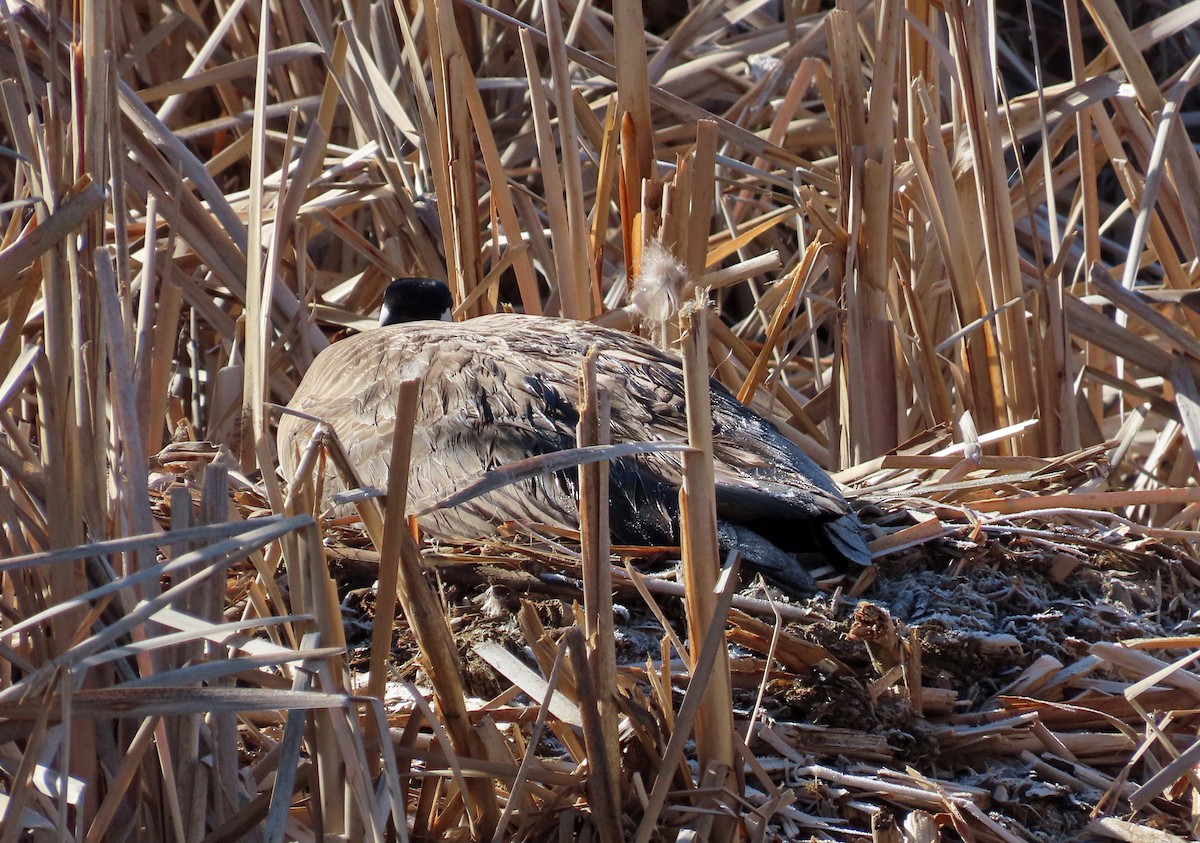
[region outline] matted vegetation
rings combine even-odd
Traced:
[[[1196,733],[1200,419],[1200,167],[1195,144],[1199,4],[1141,6],[1131,24],[1113,0],[990,11],[979,1],[703,3],[560,3],[76,0],[54,8],[9,0],[0,41],[0,211],[0,840],[624,839],[1059,840],[1075,835],[1169,842],[1196,834]],[[394,275],[448,278],[463,318],[509,306],[634,330],[684,348],[694,384],[710,371],[850,485],[870,526],[877,565],[864,572],[819,571],[823,591],[801,604],[720,579],[712,540],[699,528],[686,535],[682,576],[652,576],[680,553],[608,548],[598,470],[585,471],[582,536],[557,536],[520,523],[477,545],[435,548],[412,539],[399,495],[363,502],[357,519],[313,518],[309,483],[278,476],[273,420],[320,349],[366,321]],[[629,295],[649,261],[679,265],[676,280]],[[694,527],[707,497],[701,456],[688,465]]]

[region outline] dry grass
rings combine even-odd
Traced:
[[[1114,0],[1030,7],[1040,40],[1029,41],[1024,8],[990,20],[981,2],[765,3],[647,4],[669,19],[644,21],[640,4],[326,0],[182,3],[75,1],[54,9],[10,0],[0,41],[0,223],[0,843],[13,840],[443,839],[596,839],[808,835],[837,840],[1052,839],[1080,828],[1119,839],[1167,841],[1196,832],[1199,677],[1193,670],[1200,503],[1200,160],[1196,152],[1196,3],[1127,24]],[[584,467],[583,544],[517,537],[439,556],[414,542],[397,499],[361,505],[362,529],[312,519],[310,490],[277,475],[271,405],[286,403],[315,354],[377,305],[387,279],[408,273],[449,279],[463,317],[512,307],[636,329],[689,349],[690,389],[710,371],[875,504],[877,568],[806,607],[751,600],[718,576],[702,415],[693,411],[682,585],[608,563],[603,471]],[[1005,675],[957,685],[935,627],[904,615],[902,581],[919,568],[946,578],[1016,570],[1010,589],[1079,588],[1101,632],[1043,645],[990,633],[957,644]],[[375,635],[356,652],[343,627],[347,581],[329,563],[362,560],[383,586]],[[527,592],[505,629],[534,655],[537,668],[476,636],[481,578]],[[658,291],[669,315],[651,325],[626,296],[657,242],[685,271],[677,287]],[[640,663],[614,654],[609,587],[662,625]],[[829,725],[801,698],[837,686],[862,707],[854,724]],[[1044,789],[1009,802],[998,785],[965,775],[995,763]],[[385,684],[397,600],[400,643],[418,641],[421,657]],[[592,394],[580,441],[604,441],[604,395]],[[575,571],[581,546],[583,596],[528,571]],[[481,703],[471,671],[480,657],[499,688]],[[1050,793],[1080,810],[1022,810]],[[681,596],[687,615],[685,644],[668,623]],[[1131,612],[1125,627],[1103,620],[1115,601]],[[684,307],[707,288],[715,310]],[[843,595],[871,597],[849,616]],[[1169,636],[1120,644],[1150,628]],[[922,745],[898,751],[896,729]],[[309,461],[339,458],[314,445]]]

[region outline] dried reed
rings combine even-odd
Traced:
[[[954,542],[944,570],[962,576],[974,553],[1044,560],[1044,583],[1095,583],[1095,601],[1154,630],[1196,608],[1200,478],[1200,158],[1196,155],[1197,4],[1180,4],[1133,27],[1113,0],[1067,1],[1052,32],[1038,3],[1015,17],[982,3],[680,3],[280,2],[9,2],[0,18],[0,808],[0,840],[442,839],[797,837],[900,839],[937,840],[940,826],[976,840],[1013,840],[1046,833],[1007,791],[939,778],[920,761],[1013,763],[1045,790],[1091,807],[1090,832],[1118,839],[1175,840],[1196,833],[1194,717],[1200,686],[1186,622],[1134,644],[1099,639],[1033,658],[1040,640],[978,630],[950,643],[867,602],[850,621],[830,605],[772,604],[737,594],[729,572],[718,584],[705,390],[711,373],[879,508],[875,554],[906,561]],[[670,306],[703,299],[684,327],[691,448],[685,455],[683,584],[645,576],[628,563],[649,553],[608,546],[605,464],[639,448],[608,445],[603,393],[587,388],[577,451],[508,468],[472,490],[448,490],[443,506],[532,472],[581,468],[581,535],[554,536],[507,524],[511,541],[436,554],[416,542],[403,512],[410,420],[397,426],[389,499],[359,501],[361,527],[314,517],[313,468],[328,458],[354,476],[341,446],[322,433],[305,453],[299,478],[277,478],[269,407],[286,403],[316,353],[371,310],[394,273],[448,278],[462,317],[513,307],[652,333],[627,297],[654,242],[686,270]],[[800,688],[837,683],[871,712],[900,705],[925,744],[911,756],[862,724],[831,726],[787,720]],[[480,571],[527,594],[510,625],[537,665],[472,632],[484,623],[456,589],[479,586]],[[378,611],[362,677],[342,621],[347,586],[330,560],[376,565]],[[618,658],[613,591],[662,625],[645,663]],[[1017,672],[991,693],[955,685],[934,665],[953,647]],[[822,583],[835,594],[877,594],[895,572],[880,565],[854,581],[832,573]],[[552,578],[530,576],[526,567],[580,575],[585,606],[577,614]],[[487,701],[473,699],[475,657],[505,685]],[[420,662],[393,667],[393,633],[419,647]],[[560,630],[539,613],[551,594],[564,607]],[[669,625],[679,598],[687,615],[687,642]],[[784,621],[823,621],[822,642]],[[392,668],[417,684],[386,682]]]

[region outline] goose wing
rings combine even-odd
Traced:
[[[802,550],[812,532],[797,525],[821,524],[817,534],[838,556],[864,566],[872,563],[860,522],[829,475],[770,422],[750,411],[714,380],[710,390],[717,511],[723,521],[760,530],[783,545]],[[593,345],[600,350],[597,367],[598,381],[611,395],[613,441],[682,440],[687,438],[681,361],[640,338],[591,325],[540,319],[537,334],[522,325],[522,317],[494,317],[496,329],[515,353],[543,354],[547,343],[553,344],[561,393],[573,403],[577,402],[576,375],[579,358]],[[681,461],[677,453],[647,454],[614,463],[611,490],[615,536],[626,519],[632,531],[643,531],[642,541],[662,542],[664,531],[673,536],[677,517],[677,490],[682,481]]]
[[[576,383],[579,360],[592,345],[599,349],[597,372],[599,384],[610,392],[614,441],[684,441],[688,437],[681,361],[636,336],[585,324],[545,319],[538,320],[538,333],[522,330],[523,317],[485,317],[483,321],[502,320],[504,341],[514,356],[550,360],[549,378],[573,406],[578,401]],[[768,421],[748,410],[715,380],[710,387],[718,507],[776,517],[832,519],[849,510],[835,484],[821,468]],[[649,471],[676,487],[682,480],[680,456],[664,453],[634,457]]]

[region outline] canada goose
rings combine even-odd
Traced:
[[[686,429],[681,362],[638,336],[572,320],[499,313],[458,323],[433,321],[447,312],[452,300],[444,284],[426,279],[401,279],[389,285],[381,313],[383,327],[336,342],[316,356],[288,407],[331,424],[365,484],[385,489],[398,383],[401,371],[424,370],[409,474],[408,509],[414,513],[464,487],[487,470],[527,457],[576,447],[579,362],[591,346],[598,347],[597,381],[610,392],[612,442],[685,441]],[[811,591],[813,578],[793,554],[817,551],[841,560],[869,566],[870,556],[857,519],[829,475],[770,423],[740,403],[715,380],[710,386],[720,545],[741,548],[744,561],[792,593]],[[567,470],[522,481],[420,519],[425,532],[447,539],[484,537],[511,519],[577,528],[577,471]],[[678,491],[681,480],[679,453],[651,453],[615,460],[610,465],[611,531],[617,544],[677,545]],[[277,429],[281,463],[288,478],[294,474],[297,454],[315,430],[313,421],[285,413]],[[331,466],[324,481],[326,496],[344,489]]]

